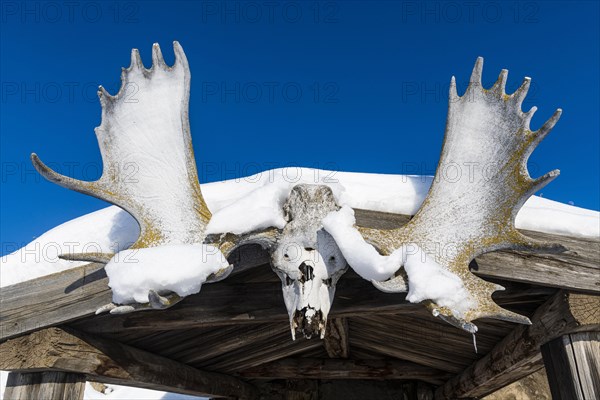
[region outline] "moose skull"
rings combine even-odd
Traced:
[[[287,223],[275,248],[271,254],[273,269],[281,279],[284,298],[290,319],[291,332],[294,339],[297,331],[303,334],[308,340],[317,334],[322,338],[325,334],[327,318],[334,296],[337,281],[347,269],[346,261],[331,235],[324,230],[321,221],[329,212],[339,210],[329,186],[300,184],[292,189],[290,196],[284,206],[284,211]]]

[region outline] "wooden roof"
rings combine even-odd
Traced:
[[[224,281],[204,286],[199,295],[191,296],[170,309],[119,315],[93,315],[96,308],[111,301],[111,294],[102,265],[92,264],[2,289],[0,299],[0,321],[1,341],[25,335],[40,329],[57,326],[112,342],[116,342],[205,371],[232,376],[253,384],[280,379],[394,379],[423,381],[440,388],[437,392],[474,396],[488,393],[542,367],[538,341],[548,339],[543,333],[534,336],[542,314],[547,315],[549,306],[559,309],[564,297],[573,292],[592,295],[584,298],[598,301],[600,293],[600,240],[582,239],[531,232],[524,232],[534,238],[562,243],[570,250],[565,253],[551,255],[501,251],[480,256],[472,265],[473,273],[506,286],[506,291],[494,293],[494,298],[501,306],[528,316],[534,321],[531,327],[495,320],[477,320],[476,353],[472,336],[433,317],[421,305],[407,303],[404,294],[384,294],[350,270],[340,280],[328,323],[328,337],[324,340],[299,338],[292,340],[279,279],[271,270],[267,253],[255,246],[245,246],[231,256],[236,265],[234,273]],[[357,225],[387,229],[399,226],[408,220],[407,216],[357,210]],[[487,371],[486,379],[465,384],[462,379],[475,368],[495,364],[504,347],[510,346],[512,367],[499,365],[496,371]],[[560,331],[543,328],[540,332],[554,335]]]

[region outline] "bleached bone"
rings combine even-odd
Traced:
[[[239,235],[228,233],[220,236],[221,249],[224,253],[244,244],[257,243],[270,252],[272,269],[281,279],[284,299],[289,316],[292,336],[294,340],[298,332],[308,339],[318,335],[322,339],[326,332],[327,318],[334,298],[337,281],[347,269],[347,263],[332,237],[323,229],[322,220],[329,212],[339,209],[330,186],[322,185],[299,184],[294,186],[283,208],[286,224],[281,231],[275,228]]]
[[[483,59],[478,57],[466,93],[458,97],[454,76],[450,82],[449,107],[444,143],[434,181],[419,211],[405,226],[394,230],[359,229],[364,238],[383,254],[388,255],[404,246],[417,245],[444,269],[460,278],[471,302],[464,311],[442,307],[430,300],[424,302],[433,314],[454,325],[473,333],[477,330],[472,320],[485,317],[530,324],[529,318],[501,308],[491,298],[492,293],[503,287],[478,278],[469,271],[469,263],[478,255],[495,250],[506,249],[560,252],[565,250],[561,245],[541,243],[528,238],[517,231],[514,225],[516,214],[528,198],[559,175],[557,169],[533,180],[527,171],[527,160],[534,149],[555,125],[562,113],[559,108],[539,130],[531,131],[529,125],[536,107],[525,113],[520,110],[531,80],[526,77],[520,88],[510,96],[504,92],[508,72],[504,69],[491,89],[484,89],[481,84]],[[407,291],[406,273],[398,273],[387,282],[375,282],[376,287],[384,291]]]
[[[188,113],[190,82],[190,72],[186,56],[178,42],[174,42],[175,63],[171,68],[165,64],[159,45],[154,43],[152,50],[152,66],[149,70],[144,67],[137,49],[132,50],[130,67],[122,70],[120,91],[113,97],[101,85],[98,94],[102,108],[102,122],[95,130],[103,160],[103,174],[97,181],[87,182],[64,176],[48,168],[34,153],[31,157],[34,166],[45,178],[61,186],[105,200],[122,208],[132,215],[140,225],[140,236],[131,248],[144,248],[172,244],[199,244],[205,241],[205,229],[211,214],[203,198],[198,179],[191,138]],[[115,312],[124,312],[150,308],[164,308],[181,300],[175,295],[160,296],[156,293],[149,293],[150,303],[123,306],[109,305],[100,309]],[[108,263],[113,254],[86,253],[61,255],[65,259]],[[208,277],[207,282],[222,280],[232,270],[230,266]]]
[[[284,206],[284,211],[287,222],[275,247],[271,253],[272,268],[281,279],[284,298],[290,319],[291,334],[294,339],[297,331],[308,338],[318,335],[321,339],[325,337],[328,314],[334,298],[337,281],[347,269],[347,263],[331,235],[323,229],[322,220],[329,212],[339,209],[332,191],[328,186],[300,184],[294,187]]]

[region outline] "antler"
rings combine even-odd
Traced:
[[[31,156],[35,168],[47,179],[61,186],[108,201],[124,209],[132,215],[140,225],[141,234],[131,248],[151,247],[166,244],[185,244],[202,243],[204,230],[211,214],[202,196],[198,180],[190,133],[188,110],[190,83],[190,73],[186,57],[178,42],[174,42],[175,63],[171,68],[165,64],[158,44],[153,44],[152,55],[153,66],[148,70],[143,66],[138,50],[132,49],[130,67],[122,70],[120,91],[112,97],[101,85],[98,92],[102,108],[102,123],[95,130],[103,159],[103,174],[97,181],[89,182],[77,180],[57,173],[42,163],[35,153]],[[97,255],[69,255],[69,259],[84,260],[98,260]]]
[[[520,110],[531,80],[526,77],[520,88],[510,96],[504,92],[508,70],[502,70],[496,83],[488,91],[481,86],[483,59],[478,57],[465,95],[458,97],[454,76],[450,84],[449,107],[444,144],[434,180],[427,196],[417,214],[402,228],[390,230],[360,229],[364,238],[386,256],[399,251],[408,277],[408,299],[413,302],[424,301],[434,314],[470,332],[475,332],[477,327],[470,322],[478,318],[487,317],[529,324],[528,318],[501,308],[491,299],[491,294],[502,287],[478,278],[469,271],[469,262],[480,254],[501,249],[527,249],[541,251],[563,251],[562,246],[535,242],[519,233],[514,226],[515,215],[528,198],[559,175],[558,169],[535,179],[530,178],[526,165],[529,156],[542,139],[549,133],[560,117],[560,108],[538,131],[531,131],[529,125],[536,107],[525,113]],[[455,301],[450,301],[437,293],[441,288],[428,288],[426,280],[442,277],[455,285]],[[399,274],[387,282],[373,282],[383,291],[406,291],[405,274]],[[339,243],[345,238],[327,223],[326,227]],[[352,247],[340,245],[342,250],[351,251]],[[351,265],[352,255],[344,253]],[[426,271],[430,277],[418,276]]]
[[[108,201],[126,210],[137,220],[141,229],[140,236],[130,249],[137,249],[176,244],[204,244],[206,227],[211,215],[202,195],[198,179],[190,132],[188,109],[190,89],[190,72],[186,56],[178,42],[174,42],[175,63],[171,68],[165,64],[159,45],[154,43],[152,50],[152,66],[149,70],[144,67],[137,49],[132,50],[130,67],[122,70],[121,78],[122,84],[118,93],[112,97],[101,85],[98,92],[102,108],[102,122],[95,130],[103,160],[103,174],[97,181],[90,182],[77,180],[57,173],[42,163],[35,153],[31,156],[34,166],[45,178],[61,186]],[[98,311],[126,312],[149,308],[166,308],[180,300],[179,296],[170,293],[165,297],[150,289],[149,304],[136,304],[128,306],[107,305]],[[111,261],[113,254],[87,253],[61,255],[66,259],[107,263]],[[229,266],[220,269],[209,276],[205,282],[213,282],[225,278],[233,267]]]

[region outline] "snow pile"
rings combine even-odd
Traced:
[[[419,303],[425,300],[433,300],[438,306],[450,308],[456,318],[464,318],[465,312],[474,307],[474,302],[466,289],[462,280],[456,275],[439,264],[428,254],[415,244],[407,244],[404,251],[406,255],[406,260],[404,264],[404,268],[408,277],[408,284],[409,290],[406,299],[412,303]]]
[[[227,267],[229,264],[219,249],[213,246],[196,244],[177,244],[149,248],[124,250],[116,254],[105,267],[113,294],[113,302],[119,304],[136,303],[149,303],[148,294],[151,289],[161,293],[174,292],[183,297],[198,293],[209,275]]]
[[[82,265],[88,262],[71,261],[59,259],[58,255],[68,253],[100,252],[107,253],[114,253],[127,248],[134,243],[139,235],[139,228],[133,217],[116,206],[112,206],[91,213],[64,223],[50,230],[20,249],[8,255],[2,256],[0,262],[0,288],[50,274],[59,272]]]
[[[202,184],[202,192],[213,216],[208,228],[209,232],[222,233],[229,232],[240,233],[271,226],[282,227],[284,223],[282,207],[292,187],[299,183],[324,184],[331,186],[339,205],[384,212],[414,215],[426,196],[433,178],[429,176],[417,176],[338,172],[304,168],[282,168],[263,172],[247,177],[206,184]],[[139,229],[135,220],[124,211],[112,206],[65,223],[49,231],[19,250],[2,257],[0,264],[0,286],[6,286],[85,264],[57,259],[57,254],[89,251],[114,253],[129,247],[138,237]],[[596,238],[600,238],[600,213],[564,204],[532,195],[515,218],[517,228],[562,235]],[[380,261],[375,270],[382,274],[390,268],[387,261]],[[349,263],[360,271],[361,260]]]
[[[283,206],[294,186],[301,184],[325,184],[330,186],[338,203],[343,202],[344,196],[344,187],[335,181],[324,171],[299,168],[291,172],[286,169],[279,169],[257,174],[240,180],[226,181],[227,186],[238,186],[239,191],[234,193],[218,183],[203,185],[202,190],[206,198],[208,207],[214,212],[207,228],[207,234],[220,233],[231,233],[240,234],[270,227],[283,228],[286,223],[283,213]],[[223,196],[222,191],[230,193],[229,202]]]
[[[573,206],[555,201],[535,196],[531,196],[524,205],[516,217],[515,224],[516,228],[554,234],[578,237],[600,238],[600,212]]]
[[[350,266],[362,277],[367,280],[384,281],[391,277],[406,261],[406,255],[403,248],[398,249],[388,256],[383,256],[371,245],[366,242],[358,230],[354,228],[355,221],[354,210],[347,206],[343,206],[339,211],[329,213],[322,221],[324,229],[332,236]]]
[[[84,396],[84,400],[171,400],[202,400],[207,398],[157,391],[148,389],[114,385],[106,385],[108,389],[105,394],[95,390],[89,382],[86,382]],[[4,371],[0,371],[0,398],[3,398],[7,380],[8,372]]]

